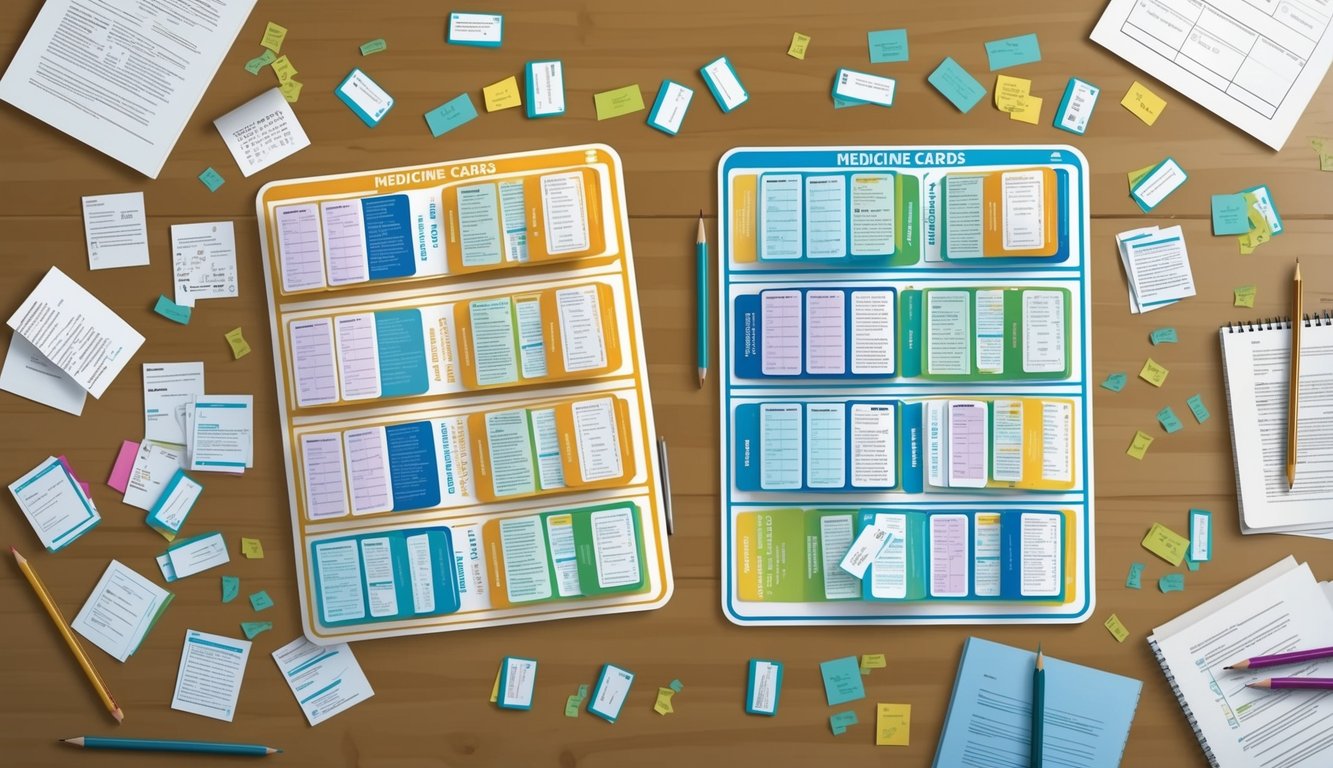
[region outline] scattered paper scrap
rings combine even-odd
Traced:
[[[878,703],[876,714],[876,746],[909,746],[911,704]]]
[[[154,307],[154,312],[167,319],[182,325],[187,325],[190,320],[192,312],[190,307],[178,305],[164,295],[160,295]]]
[[[1141,578],[1146,564],[1136,562],[1131,563],[1129,573],[1126,580],[1126,587],[1133,589],[1141,589]]]
[[[224,575],[221,578],[221,590],[222,596],[221,598],[223,603],[231,603],[239,594],[240,581],[238,577]]]
[[[1164,327],[1152,331],[1150,335],[1150,340],[1153,345],[1158,345],[1166,343],[1178,343],[1178,337],[1175,327]]]
[[[241,550],[243,555],[248,559],[262,559],[264,556],[262,544],[259,539],[242,537],[241,540]]]
[[[229,331],[225,334],[225,338],[231,348],[234,359],[239,359],[249,354],[251,349],[243,334],[242,328],[238,327]]]
[[[1188,570],[1192,572],[1198,571],[1200,567],[1200,563],[1187,557],[1185,561]]]
[[[279,88],[271,88],[213,122],[244,176],[248,177],[308,146],[310,142],[294,112]]]
[[[1116,614],[1112,614],[1106,621],[1104,625],[1118,643],[1122,643],[1128,638],[1129,632]]]
[[[492,703],[496,703],[498,697],[499,685],[503,667],[503,660],[501,666],[497,671],[492,690],[490,694],[489,701]]]
[[[858,720],[855,712],[851,710],[835,713],[831,715],[829,720],[831,729],[835,736],[841,735],[852,725],[858,724]]]
[[[247,639],[252,640],[261,633],[272,629],[273,625],[271,621],[262,621],[260,622],[241,622],[241,628]]]
[[[225,180],[211,165],[198,175],[198,179],[208,188],[210,192],[214,192],[224,184]]]
[[[1197,422],[1201,424],[1209,420],[1210,414],[1203,402],[1201,395],[1197,394],[1187,399],[1187,404]]]
[[[1257,294],[1257,286],[1253,285],[1237,286],[1233,291],[1234,301],[1234,307],[1244,307],[1253,308],[1254,306]]]
[[[891,29],[867,32],[870,63],[884,63],[909,61],[909,47],[906,29]]]
[[[808,36],[798,32],[793,33],[791,42],[787,51],[787,55],[800,60],[804,60],[811,38]]]
[[[1017,106],[1018,108],[1010,112],[1010,119],[1034,125],[1039,124],[1043,100],[1039,97],[1029,95],[1018,102]]]
[[[1128,455],[1137,460],[1142,460],[1154,439],[1149,435],[1139,430],[1136,433],[1127,451]]]
[[[1131,190],[1137,185],[1139,181],[1157,166],[1157,164],[1152,164],[1128,173],[1128,183]]]
[[[1041,54],[1038,39],[1035,33],[987,42],[985,46],[988,58],[989,69],[993,71],[1013,66],[1041,61]]]
[[[258,75],[259,71],[263,68],[271,65],[277,58],[276,54],[270,50],[265,50],[261,55],[247,62],[244,66],[247,72],[253,75]]]
[[[1161,387],[1164,383],[1169,373],[1166,368],[1150,358],[1148,358],[1140,372],[1139,377],[1156,387]]]
[[[678,679],[674,679],[667,685],[676,693],[680,693],[683,689],[683,683]]]
[[[657,688],[657,696],[654,706],[654,710],[660,715],[668,715],[674,712],[672,701],[675,691],[669,687],[661,688]]]
[[[1159,579],[1158,584],[1160,592],[1167,593],[1177,591],[1183,591],[1185,585],[1184,574],[1174,573],[1165,575]]]
[[[951,58],[945,58],[928,78],[928,82],[934,87],[961,112],[968,113],[984,96],[987,90],[960,65]]]
[[[1027,79],[1008,75],[997,75],[994,96],[995,106],[1002,111],[1014,113],[1018,108],[1018,103],[1030,94],[1031,81]]]
[[[1188,547],[1188,539],[1176,533],[1160,523],[1154,523],[1142,541],[1142,546],[1173,566],[1178,566],[1183,559]]]
[[[487,86],[483,90],[484,105],[487,112],[492,112],[522,106],[521,90],[515,75]]]
[[[292,79],[299,72],[285,54],[275,59],[270,66],[274,72],[280,84]]]
[[[577,718],[582,702],[576,695],[571,695],[567,697],[564,713],[565,717]]]
[[[249,595],[249,600],[254,611],[263,611],[273,606],[274,602],[265,590],[260,591]]]
[[[279,89],[286,101],[290,103],[296,103],[299,99],[303,84],[293,79],[292,79],[284,82],[279,85]]]
[[[1106,379],[1099,385],[1103,388],[1114,392],[1118,392],[1122,391],[1127,382],[1127,374],[1123,372],[1116,372],[1108,375]]]
[[[1319,166],[1321,171],[1333,171],[1333,139],[1322,137],[1311,137],[1309,142],[1319,157]]]
[[[1166,105],[1165,101],[1151,92],[1136,80],[1122,99],[1121,104],[1148,126],[1152,126],[1159,117]]]
[[[866,697],[856,657],[850,656],[824,662],[819,664],[828,706],[835,706]]]
[[[1170,406],[1166,406],[1157,413],[1157,419],[1165,431],[1169,433],[1177,432],[1183,428],[1183,424]]]
[[[387,44],[384,39],[378,38],[362,44],[359,49],[362,56],[367,56],[387,50]]]
[[[618,117],[640,111],[645,109],[641,92],[638,84],[632,84],[623,87],[595,94],[594,98],[596,114],[598,121]]]
[[[261,46],[270,50],[275,53],[279,53],[288,31],[287,28],[270,21],[267,25],[261,41]]]
[[[135,461],[140,449],[140,442],[126,440],[122,443],[107,480],[107,485],[122,494],[126,492]]]
[[[436,138],[465,124],[475,119],[478,115],[470,95],[464,93],[425,113],[425,119],[432,136]]]
[[[1211,195],[1211,217],[1213,234],[1217,236],[1246,234],[1249,230],[1249,222],[1247,214],[1247,204],[1243,194]]]
[[[864,654],[861,656],[860,669],[862,675],[869,674],[870,670],[875,669],[886,668],[886,658],[884,654]]]

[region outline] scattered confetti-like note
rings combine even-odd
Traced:
[[[1166,105],[1165,101],[1151,92],[1136,80],[1122,99],[1121,104],[1148,126],[1152,126],[1159,117]]]
[[[1169,433],[1177,432],[1183,428],[1183,424],[1169,405],[1160,410],[1157,414],[1157,419],[1165,431]]]
[[[884,668],[886,667],[886,656],[882,654],[865,654],[861,655],[860,670],[863,675],[869,674],[870,670]]]
[[[1176,533],[1160,523],[1154,523],[1142,541],[1142,546],[1173,566],[1178,566],[1185,556],[1188,548],[1188,539]]]
[[[1141,577],[1145,566],[1143,563],[1135,562],[1131,564],[1126,581],[1126,587],[1133,589],[1141,589]]]
[[[1191,411],[1197,422],[1201,424],[1207,421],[1210,417],[1210,413],[1203,403],[1201,395],[1197,394],[1187,399],[1187,404]]]
[[[252,640],[261,633],[272,629],[272,622],[265,621],[261,622],[242,622],[241,627],[247,639]]]
[[[256,611],[263,611],[273,606],[274,602],[265,590],[251,594],[249,598],[252,608]]]
[[[832,714],[829,719],[831,730],[835,736],[841,735],[852,725],[858,724],[858,719],[854,711],[849,710]]]
[[[798,32],[793,34],[787,55],[799,60],[804,60],[811,37]]]
[[[160,295],[154,307],[154,312],[167,319],[182,325],[188,324],[192,314],[192,308],[179,305],[164,295]]]
[[[225,334],[225,338],[231,348],[234,359],[239,359],[250,353],[251,349],[248,343],[243,336],[242,328],[238,327],[229,331]]]
[[[1185,587],[1185,579],[1184,574],[1175,573],[1168,574],[1160,578],[1158,582],[1159,590],[1164,593],[1179,591],[1183,591]]]
[[[1164,383],[1169,373],[1169,371],[1163,366],[1149,358],[1145,363],[1139,374],[1141,378],[1156,387],[1161,387]]]
[[[1164,327],[1152,331],[1150,335],[1150,340],[1153,345],[1158,345],[1166,343],[1178,343],[1177,333],[1175,327]]]
[[[198,177],[201,182],[208,188],[210,192],[215,192],[225,183],[225,179],[213,168],[210,166],[200,173]]]
[[[1127,374],[1122,372],[1116,372],[1108,375],[1106,379],[1101,383],[1101,387],[1110,391],[1117,392],[1122,391],[1127,382]]]
[[[385,40],[381,38],[363,43],[359,48],[361,55],[366,56],[382,52],[387,50],[387,44]]]
[[[275,54],[279,52],[285,39],[288,29],[282,26],[272,22],[268,22],[261,43],[262,46],[274,52]]]
[[[1253,308],[1257,294],[1257,287],[1254,285],[1238,286],[1233,291],[1235,307],[1244,307]]]
[[[1136,432],[1131,444],[1127,450],[1127,454],[1133,458],[1139,460],[1143,459],[1154,438],[1140,430]]]
[[[1129,636],[1129,632],[1116,614],[1112,614],[1106,621],[1104,625],[1111,634],[1119,643],[1123,643]]]
[[[221,576],[222,603],[230,603],[238,596],[240,583],[239,578],[231,576]]]
[[[253,75],[258,75],[259,71],[265,67],[270,66],[277,58],[276,54],[270,50],[265,50],[261,55],[247,62],[244,66],[247,72]]]
[[[249,538],[242,537],[241,542],[241,550],[243,555],[248,559],[262,559],[264,556],[262,544],[259,539]]]

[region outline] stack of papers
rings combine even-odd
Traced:
[[[135,652],[173,598],[172,594],[116,560],[112,560],[107,569],[71,625],[77,631],[92,643],[122,663]]]
[[[1193,278],[1182,230],[1179,226],[1164,228],[1153,226],[1123,232],[1117,235],[1118,248],[1128,281],[1130,309],[1131,313],[1143,313],[1164,307],[1196,294]]]
[[[49,457],[43,463],[8,486],[24,515],[48,551],[57,551],[68,545],[99,523],[101,518],[95,505],[59,457]]]
[[[253,467],[253,395],[207,395],[182,405],[184,416],[186,443],[185,455],[191,470],[244,474],[245,469]]]

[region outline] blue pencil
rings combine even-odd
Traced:
[[[709,310],[708,291],[710,276],[707,244],[702,211],[700,209],[696,243],[697,277],[697,326],[698,374],[699,388],[703,387],[709,365],[708,337],[709,333]]]
[[[255,756],[264,756],[280,752],[282,750],[260,745],[195,741],[144,739],[90,737],[78,737],[63,740],[64,743],[80,748],[113,750],[183,752]]]

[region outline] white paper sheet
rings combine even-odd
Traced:
[[[244,176],[248,177],[308,146],[310,142],[291,106],[278,88],[274,87],[215,120],[214,123]]]
[[[150,261],[147,240],[146,214],[143,192],[82,197],[82,205],[84,225],[90,270],[149,265]]]
[[[77,416],[81,414],[86,400],[87,392],[78,382],[48,360],[29,342],[18,334],[13,334],[0,375],[0,389],[33,401]]]
[[[229,298],[238,297],[235,237],[233,223],[229,221],[173,225],[171,235],[175,289],[175,302],[182,306],[194,307],[197,299]]]
[[[163,606],[172,597],[168,592],[118,561],[113,559],[70,626],[95,645],[119,661],[124,662],[138,648]]]
[[[144,363],[143,369],[144,413],[145,424],[144,439],[184,446],[186,440],[183,421],[177,418],[178,406],[191,402],[204,394],[204,364],[200,362],[184,362],[180,363]]]
[[[245,669],[251,647],[251,642],[191,630],[187,631],[171,708],[229,722],[233,720]]]
[[[274,660],[311,726],[316,725],[373,696],[374,692],[351,650],[350,645],[317,646],[302,636],[272,653]]]

